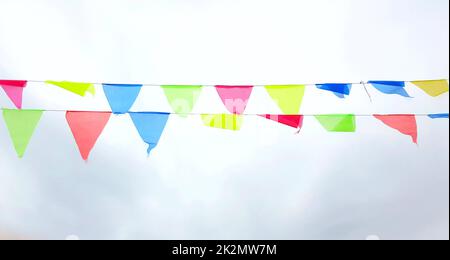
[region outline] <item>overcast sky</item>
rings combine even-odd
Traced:
[[[204,127],[198,117],[180,118],[172,116],[157,148],[147,159],[145,146],[128,116],[113,116],[93,151],[88,164],[81,159],[63,113],[49,112],[44,115],[23,159],[17,159],[4,123],[0,120],[0,236],[54,239],[64,239],[71,235],[84,239],[366,239],[369,235],[384,239],[449,239],[449,121],[418,117],[419,145],[370,117],[358,117],[358,131],[353,134],[326,133],[313,118],[306,118],[302,132],[298,135],[291,129],[260,118],[246,117],[242,131],[235,133]],[[98,82],[174,84],[250,84],[254,85],[332,82],[356,82],[373,79],[404,80],[449,78],[449,0],[158,0],[135,1],[115,0],[0,0],[0,79],[64,80]],[[407,86],[413,99],[383,95],[370,88],[373,104],[362,88],[356,85],[351,96],[344,100],[311,87],[306,90],[302,113],[431,113],[448,112],[449,95],[431,98],[416,88]],[[56,88],[39,84],[29,84],[24,97],[24,108],[94,110],[106,110],[108,105],[99,85],[96,97],[81,98]],[[145,87],[134,107],[135,111],[171,111],[160,88]],[[248,113],[278,113],[277,108],[263,89],[255,89],[248,107]],[[220,113],[227,112],[213,89],[205,89],[194,112]],[[0,90],[0,108],[13,106]]]

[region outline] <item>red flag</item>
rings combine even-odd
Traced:
[[[22,101],[23,91],[27,84],[27,81],[9,80],[0,80],[0,85],[3,89],[7,95],[17,108],[20,109],[22,108]]]
[[[100,135],[104,129],[110,118],[112,112],[83,112],[67,111],[66,116],[67,121],[74,137],[78,147],[81,155],[84,160],[88,160],[89,155],[97,140]]]
[[[374,115],[374,117],[381,121],[388,126],[399,131],[400,132],[406,135],[408,135],[412,137],[413,142],[417,144],[418,141],[417,124],[415,115]]]
[[[301,129],[303,125],[303,121],[304,117],[303,115],[272,115],[269,114],[265,115],[259,115],[267,119],[278,122],[285,125],[298,129]]]

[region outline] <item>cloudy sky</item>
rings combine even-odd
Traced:
[[[357,134],[327,134],[313,118],[306,118],[302,134],[296,135],[292,129],[255,117],[247,117],[242,131],[234,133],[204,127],[198,117],[171,118],[159,145],[148,158],[145,147],[128,116],[114,116],[100,138],[87,164],[81,159],[62,112],[49,112],[44,115],[24,158],[17,160],[3,121],[0,122],[0,237],[63,239],[71,235],[84,239],[366,239],[369,235],[385,239],[449,239],[449,121],[418,117],[419,145],[412,144],[411,140],[370,117],[359,117]],[[166,84],[249,84],[253,85],[334,82],[356,82],[373,79],[404,80],[449,78],[449,2],[445,0],[158,0],[135,1],[115,0],[0,0],[0,78],[17,79]],[[382,95],[369,87],[372,103],[362,87],[357,85],[349,99],[341,100],[329,93],[308,87],[302,109],[305,114],[336,113],[431,113],[448,112],[449,95],[431,98],[416,88],[407,86],[414,99]],[[25,108],[92,110],[106,110],[108,105],[99,85],[96,97],[81,98],[50,86],[34,83],[25,90]],[[134,111],[171,111],[160,88],[146,87],[133,107]],[[247,113],[278,113],[277,108],[263,89],[257,88],[250,101]],[[205,89],[194,112],[216,113],[227,112],[212,89]],[[0,91],[0,107],[12,108],[10,101]]]

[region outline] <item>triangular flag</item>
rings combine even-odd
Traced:
[[[348,115],[342,114],[343,115],[337,114],[333,114],[335,115],[318,115],[314,117],[319,121],[319,122],[327,131],[332,132],[355,132],[356,128],[355,115],[349,114]]]
[[[95,96],[95,88],[94,84],[90,83],[71,82],[65,81],[46,81],[45,83],[57,86],[71,92],[84,97],[86,93],[90,93]]]
[[[350,95],[352,84],[340,84],[332,83],[329,83],[325,84],[318,84],[315,86],[319,89],[330,91],[340,98],[345,98],[345,95]]]
[[[114,84],[103,84],[103,89],[112,110],[116,114],[123,114],[129,112],[129,111],[135,102],[141,90],[142,85],[136,85]]]
[[[66,119],[76,142],[79,149],[81,155],[84,160],[87,161],[90,153],[109,120],[111,115],[111,112],[86,112],[66,111]]]
[[[17,108],[20,109],[22,108],[22,101],[23,91],[27,84],[27,81],[6,80],[0,80],[0,85],[3,89],[7,95]]]
[[[226,107],[229,112],[235,114],[242,114],[244,113],[253,89],[253,86],[216,86],[216,89],[222,101]]]
[[[200,95],[202,90],[202,86],[185,86],[167,85],[165,86],[161,86],[165,94],[168,101],[174,112],[181,117],[187,117],[189,113],[191,113]]]
[[[449,118],[449,114],[447,113],[444,113],[440,114],[431,114],[428,116],[432,119],[447,119]]]
[[[407,92],[405,88],[405,82],[401,81],[369,81],[368,83],[370,84],[378,90],[383,93],[388,94],[395,94],[400,95],[404,97],[411,97]]]
[[[169,113],[161,113],[145,112],[140,113],[130,113],[130,116],[139,134],[145,143],[147,143],[149,147],[147,151],[148,155],[156,147],[159,141],[167,123],[168,119],[170,115]]]
[[[205,126],[222,129],[235,131],[239,131],[241,129],[243,122],[243,117],[242,115],[230,114],[202,114],[201,117]]]
[[[433,97],[436,97],[448,92],[449,92],[449,85],[447,80],[431,80],[427,81],[416,81],[410,82],[415,85],[421,89],[429,95]]]
[[[298,129],[301,129],[303,125],[303,122],[304,116],[300,115],[272,115],[268,114],[266,115],[260,115],[260,116],[273,121]]]
[[[388,126],[399,131],[400,132],[406,135],[408,135],[412,137],[413,142],[417,144],[417,134],[418,136],[417,130],[417,126],[416,119],[415,115],[374,115],[374,117],[381,121]]]
[[[273,85],[271,86],[267,86],[265,87],[268,93],[271,97],[278,105],[281,110],[284,114],[290,115],[294,115],[299,114],[301,106],[305,91],[305,85]]]
[[[3,116],[16,151],[19,158],[22,158],[34,132],[42,116],[43,111],[39,110],[17,110],[3,109]]]

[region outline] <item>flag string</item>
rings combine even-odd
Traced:
[[[284,116],[300,116],[311,117],[325,115],[352,115],[358,117],[371,117],[375,115],[394,115],[398,116],[405,115],[412,115],[420,117],[427,117],[434,114],[448,114],[448,112],[443,113],[385,113],[363,114],[341,113],[328,113],[310,114],[312,113],[304,114],[293,114],[287,115],[283,114],[263,113],[252,113],[234,114],[237,116],[253,116],[272,115],[277,116],[275,115]],[[228,114],[226,113],[178,113],[172,112],[150,111],[131,111],[122,114],[139,113],[145,113],[166,114],[179,115],[190,116],[213,115],[217,115]],[[108,113],[113,113],[112,111],[102,110],[73,110],[51,109],[22,109],[25,111],[33,111],[56,112],[61,112],[59,113],[68,112],[85,112]],[[0,108],[0,110],[18,110],[15,108]]]
[[[260,87],[263,88],[267,86],[300,86],[298,85],[305,86],[315,86],[323,84],[331,84],[329,83],[309,83],[297,84],[299,83],[293,84],[165,84],[143,83],[111,83],[101,82],[103,83],[95,82],[79,82],[82,83],[97,85],[109,84],[126,85],[140,85],[150,87],[173,86],[181,86],[179,87],[188,86],[196,86],[211,87],[213,88],[217,86],[227,86],[231,87],[236,86],[236,87],[243,86],[252,86],[256,88]],[[358,81],[360,82],[342,83],[331,83],[334,84],[349,84],[359,86],[366,87],[366,85],[370,84],[370,81]],[[40,83],[44,84],[48,81],[40,80],[27,80],[28,83]],[[417,81],[398,81],[400,82],[411,83]],[[442,80],[449,80],[447,79],[439,79]],[[427,81],[429,80],[424,80]]]

